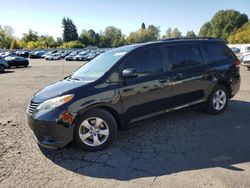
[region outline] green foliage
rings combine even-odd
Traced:
[[[46,41],[31,41],[27,43],[26,48],[31,49],[43,49],[47,48],[47,46],[45,42]]]
[[[22,40],[23,41],[27,43],[32,42],[30,41],[36,42],[34,41],[38,41],[39,37],[37,32],[35,32],[30,29],[29,29],[28,33],[24,33]]]
[[[175,38],[181,37],[181,32],[177,29],[179,28],[174,28],[173,32],[172,33],[172,37]]]
[[[24,48],[35,49],[40,49],[53,48],[57,46],[55,41],[53,37],[52,36],[44,35],[39,36],[38,33],[31,30],[29,30],[29,32],[23,36],[22,40],[19,43],[19,45]]]
[[[211,21],[213,33],[213,36],[225,39],[226,41],[230,34],[231,34],[246,23],[247,21],[248,23],[248,19],[247,15],[246,15],[234,10],[219,10],[212,19]]]
[[[95,31],[91,29],[92,30],[85,31],[87,30],[83,30],[79,38],[80,41],[87,46],[87,45],[91,45],[95,46],[98,45],[100,36],[99,35],[98,33],[95,33]]]
[[[213,33],[212,28],[212,26],[210,22],[206,22],[200,29],[199,34],[198,35],[202,37],[212,37],[212,31]]]
[[[125,40],[123,35],[120,29],[117,28],[113,26],[108,26],[107,28],[106,26],[104,33],[103,32],[105,39],[105,46],[110,47],[116,47],[121,46],[125,44]]]
[[[131,32],[127,39],[127,43],[135,43],[146,42],[156,40],[159,38],[160,28],[156,26],[152,25],[149,25],[148,28],[142,29],[144,28],[141,28],[135,32]]]
[[[63,39],[61,37],[57,37],[56,42],[56,46],[61,46],[63,43]]]
[[[76,27],[72,20],[68,18],[63,18],[62,22],[63,32],[63,40],[64,42],[68,42],[78,40],[77,28]]]
[[[13,38],[11,36],[7,35],[5,31],[1,26],[0,24],[0,48],[7,49],[9,49],[11,45]]]
[[[171,38],[172,34],[172,29],[169,27],[166,32],[166,34],[161,37],[164,39],[166,39]]]
[[[186,35],[188,37],[195,37],[197,35],[193,32],[195,31],[188,31]]]
[[[84,46],[80,41],[76,40],[77,41],[72,41],[63,43],[63,45],[59,47],[64,48],[83,48]]]
[[[52,36],[45,35],[41,35],[39,38],[39,41],[44,43],[47,49],[48,48],[53,48],[57,46],[56,42]]]
[[[177,29],[179,28],[175,28],[172,30],[173,29],[169,27],[166,32],[165,35],[164,34],[162,38],[165,39],[172,38],[176,38],[181,37],[181,32]]]
[[[227,41],[230,35],[233,34],[233,33],[247,22],[248,22],[248,18],[246,14],[241,14],[240,12],[233,10],[220,10],[214,15],[210,22],[206,22],[201,28],[199,34],[199,36],[204,36],[213,37],[222,38]]]
[[[16,39],[14,39],[11,44],[10,49],[19,49],[20,48],[19,44],[18,44]]]
[[[250,22],[247,23],[234,32],[235,33],[231,35],[228,39],[229,43],[239,43],[241,44],[246,43],[250,43]]]

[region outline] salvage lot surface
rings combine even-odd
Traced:
[[[9,69],[7,73],[0,75],[0,187],[131,187],[250,187],[250,72],[245,67],[241,67],[242,83],[240,92],[230,101],[228,108],[223,114],[214,116],[195,110],[187,110],[150,122],[142,124],[119,133],[118,140],[110,147],[104,151],[92,153],[83,152],[71,145],[64,149],[56,151],[39,149],[32,137],[31,132],[26,124],[25,111],[28,103],[33,94],[42,87],[64,77],[81,65],[83,62],[69,62],[59,61],[47,62],[43,60],[30,60],[30,68]]]

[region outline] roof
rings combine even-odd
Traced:
[[[128,52],[133,50],[142,46],[144,46],[152,44],[166,43],[171,42],[189,41],[212,41],[223,42],[223,40],[218,38],[208,37],[180,37],[178,38],[161,39],[159,40],[153,41],[141,43],[137,43],[124,46],[113,49],[112,51],[119,52]]]

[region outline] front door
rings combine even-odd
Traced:
[[[162,60],[161,55],[158,48],[152,47],[153,48],[140,49],[135,52],[128,57],[124,62],[121,69],[122,70],[129,68],[135,68],[138,73],[138,77],[135,78],[123,79],[122,84],[123,85],[120,91],[122,102],[123,107],[125,114],[128,123],[132,123],[145,118],[155,115],[165,109],[165,100],[172,95],[169,77],[166,75]]]

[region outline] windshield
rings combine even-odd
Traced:
[[[93,81],[99,78],[105,74],[114,64],[126,54],[126,52],[116,51],[118,50],[113,50],[108,52],[107,52],[100,55],[87,63],[81,67],[72,74],[71,78],[78,78],[84,81]]]

